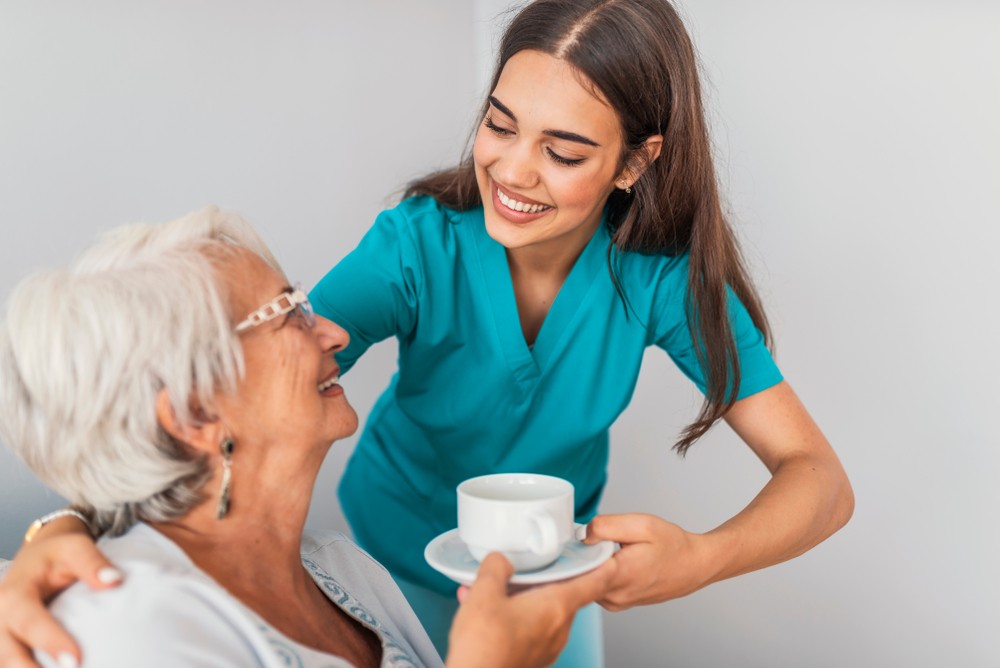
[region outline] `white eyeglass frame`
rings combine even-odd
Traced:
[[[301,307],[307,322],[312,326],[315,320],[307,295],[300,285],[296,285],[292,292],[283,293],[271,301],[252,312],[242,321],[235,326],[235,333],[242,333],[257,326]]]

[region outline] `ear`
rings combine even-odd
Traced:
[[[626,166],[615,183],[623,187],[631,187],[660,155],[663,143],[663,136],[658,134],[649,136],[642,145],[631,153],[626,160]]]
[[[171,398],[166,389],[162,389],[157,393],[156,404],[156,413],[157,419],[162,428],[176,440],[187,445],[199,453],[217,454],[220,443],[223,437],[223,424],[218,418],[208,417],[205,410],[197,406],[192,406],[192,413],[201,417],[196,422],[187,424],[181,422],[175,412]]]

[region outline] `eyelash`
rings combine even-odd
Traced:
[[[569,167],[576,166],[584,162],[585,158],[575,159],[566,158],[556,153],[551,148],[546,147],[546,152],[549,157],[558,164]],[[498,136],[502,137],[506,137],[514,133],[512,131],[501,127],[495,124],[491,116],[487,115],[484,120],[484,125],[491,131]]]
[[[496,134],[500,136],[509,136],[512,132],[499,126],[495,124],[491,116],[487,115],[484,120],[484,123],[487,128]]]
[[[566,158],[555,153],[552,149],[547,147],[546,151],[553,160],[559,164],[566,166],[576,166],[582,163],[584,160],[583,158],[577,159],[572,159]]]

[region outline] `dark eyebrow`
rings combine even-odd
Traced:
[[[546,135],[565,140],[584,144],[589,146],[598,147],[601,145],[585,136],[575,133],[566,131],[546,129],[541,132]],[[509,108],[492,95],[487,98],[492,106],[493,106],[516,122],[517,118]]]
[[[495,107],[516,122],[517,120],[516,115],[507,107],[496,98],[492,95],[488,97],[488,99],[491,105]]]

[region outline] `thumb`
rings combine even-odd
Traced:
[[[653,539],[655,524],[664,521],[653,515],[636,513],[612,514],[596,516],[586,527],[586,535],[581,540],[588,545],[607,540],[624,544],[648,542]]]
[[[484,595],[493,597],[506,596],[509,581],[514,571],[513,566],[502,554],[494,552],[489,554],[480,564],[475,582],[471,586],[466,598]]]

